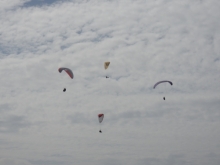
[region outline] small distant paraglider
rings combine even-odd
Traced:
[[[107,70],[110,64],[110,62],[104,62],[104,66],[105,70]],[[110,77],[106,75],[106,78],[108,78]]]
[[[173,83],[172,82],[167,80],[162,80],[164,81],[160,81],[155,84],[153,88],[155,89],[157,85],[161,84],[162,83],[166,83],[167,82],[171,84],[169,85],[173,85]],[[165,97],[163,97],[163,100],[165,100]]]
[[[104,114],[98,114],[98,119],[100,124],[100,128],[99,132],[102,133],[101,128],[101,124],[104,118]]]
[[[74,77],[74,75],[71,69],[63,67],[59,68],[58,70],[60,73],[64,70],[69,76],[72,80]],[[64,88],[63,91],[64,93],[66,90],[66,88]]]

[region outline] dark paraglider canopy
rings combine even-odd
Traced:
[[[66,88],[64,88],[63,91],[64,93],[66,90]]]
[[[171,84],[169,85],[173,85],[174,84],[170,81],[164,80],[165,81],[160,81],[155,84],[153,88],[156,88],[156,86],[162,83],[166,83],[167,82]]]

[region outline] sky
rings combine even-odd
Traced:
[[[0,0],[0,85],[0,165],[7,165],[125,165],[220,165],[220,160],[220,38],[220,0],[214,0],[118,0],[10,0]],[[68,67],[74,72],[74,79],[70,79],[65,72],[59,73],[58,67]],[[172,87],[169,83],[160,84],[153,90],[154,84],[161,80],[169,80],[173,82]],[[104,113],[104,121],[99,125],[97,114]],[[109,68],[104,70],[104,61],[111,61]],[[106,80],[105,75],[111,77]],[[102,133],[98,133],[101,127]],[[67,89],[64,93],[63,87]]]

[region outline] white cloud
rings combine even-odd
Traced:
[[[0,130],[1,138],[0,157],[3,165],[8,162],[38,165],[51,164],[127,164],[197,164],[204,165],[208,163],[212,165],[219,163],[219,119],[220,115],[219,111],[220,89],[219,85],[220,57],[219,3],[217,0],[187,1],[160,0],[156,1],[134,1],[130,0],[114,1],[67,1],[39,6],[25,6],[25,1],[14,1],[10,4],[1,5],[0,48],[0,82],[2,87],[0,91]],[[73,80],[69,79],[67,75],[58,73],[58,68],[62,66],[68,67],[73,70],[75,76]],[[152,87],[158,80],[170,80],[175,84],[166,86],[161,90],[156,90]],[[101,127],[104,133],[100,134],[97,113],[104,113],[105,117]],[[104,71],[103,62],[111,61],[109,69]],[[68,88],[66,92],[62,92],[64,87]],[[162,99],[166,95],[166,102]],[[106,79],[107,74],[110,78]]]
[[[1,14],[5,14],[6,9],[7,10],[11,10],[21,6],[26,2],[30,1],[28,0],[11,0],[10,2],[6,0],[1,0],[0,3],[0,10]],[[6,15],[0,15],[3,17]]]

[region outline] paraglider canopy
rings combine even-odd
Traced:
[[[162,83],[168,82],[168,84],[169,82],[171,86],[172,85],[174,84],[170,81],[164,80],[165,81],[160,81],[155,84],[153,88],[156,88],[156,86]]]
[[[104,115],[105,114],[98,114],[99,123],[101,123],[103,121]]]
[[[68,68],[61,67],[61,68],[58,69],[58,70],[60,73],[64,70],[69,76],[72,80],[74,76],[72,70]]]
[[[111,62],[104,62],[104,68],[107,69],[109,67],[110,63]]]

